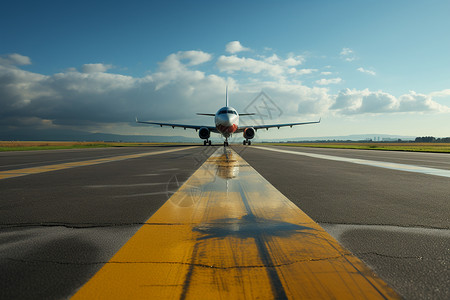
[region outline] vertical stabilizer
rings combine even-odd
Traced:
[[[229,104],[228,97],[228,84],[226,87],[226,107],[228,107],[228,102]]]

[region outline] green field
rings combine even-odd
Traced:
[[[69,149],[88,148],[120,147],[158,146],[167,145],[171,145],[175,143],[130,143],[108,142],[73,142],[33,141],[0,141],[0,151],[21,151],[44,150]]]
[[[450,143],[256,143],[259,145],[302,147],[327,148],[355,149],[372,150],[406,151],[415,152],[425,152],[450,153]],[[131,143],[109,142],[64,142],[28,141],[21,142],[19,141],[0,141],[0,151],[19,151],[42,150],[67,149],[88,148],[121,147],[146,147],[159,146],[176,145],[179,143]]]
[[[330,148],[351,149],[376,150],[400,151],[423,152],[450,153],[450,143],[263,143],[259,145],[285,146],[298,147]]]

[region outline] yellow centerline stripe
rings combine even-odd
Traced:
[[[283,195],[232,150],[224,154],[220,147],[188,180],[104,266],[72,298],[77,299],[249,299],[259,298],[264,299],[317,299],[321,298],[356,299],[395,299],[399,296],[357,258],[345,249],[316,223]]]
[[[166,150],[128,155],[124,155],[97,159],[82,161],[57,164],[28,168],[16,169],[12,170],[0,171],[0,179],[4,179],[22,176],[53,171],[72,168],[77,167],[88,166],[92,165],[105,163],[142,157],[151,155],[155,155],[173,152],[184,150],[197,147],[196,145],[192,147],[188,147]]]

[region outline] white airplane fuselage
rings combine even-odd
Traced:
[[[225,106],[218,110],[215,115],[215,125],[217,129],[220,133],[222,135],[226,138],[230,137],[232,134],[236,132],[239,126],[239,115],[237,111],[233,108],[228,106]]]
[[[255,136],[255,132],[260,129],[279,128],[288,126],[292,128],[292,126],[319,123],[321,121],[306,122],[286,123],[282,124],[262,125],[252,125],[239,127],[239,115],[235,108],[229,106],[228,97],[228,89],[226,89],[226,105],[218,110],[215,114],[209,113],[197,113],[198,115],[215,116],[215,127],[204,125],[195,125],[157,122],[149,121],[139,121],[136,116],[136,123],[142,123],[163,126],[169,126],[173,128],[177,127],[193,129],[198,131],[199,137],[204,140],[204,145],[211,145],[210,136],[211,132],[221,134],[225,139],[224,146],[228,146],[228,138],[235,133],[242,133],[244,138],[243,145],[251,145],[251,141]],[[255,113],[244,113],[240,116],[245,116],[255,115]]]

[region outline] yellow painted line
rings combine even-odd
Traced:
[[[116,156],[112,157],[90,160],[57,164],[36,167],[19,169],[12,170],[0,171],[0,179],[4,179],[22,176],[53,171],[72,168],[77,167],[88,166],[98,164],[130,159],[144,157],[144,156],[155,155],[173,152],[184,150],[197,147],[196,145],[192,147],[187,147],[167,150],[141,153],[137,154]]]
[[[231,149],[226,155],[220,147],[188,180],[104,266],[74,295],[74,299],[318,299],[398,299],[398,295],[357,258],[345,249],[316,223],[277,190]]]

